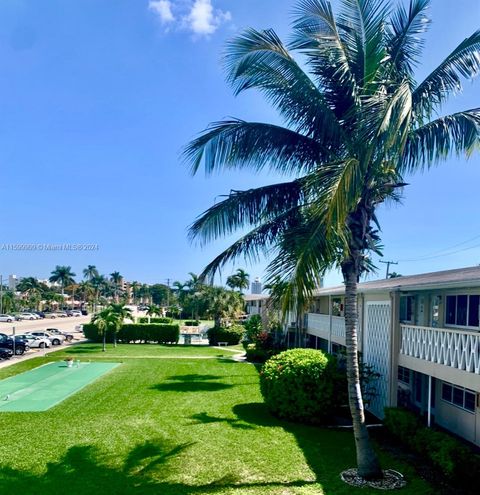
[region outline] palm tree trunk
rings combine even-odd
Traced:
[[[358,353],[358,314],[357,303],[358,263],[353,255],[342,264],[345,287],[345,322],[347,365],[348,396],[353,425],[357,459],[358,474],[365,479],[376,479],[381,478],[383,474],[376,454],[371,444],[365,421],[365,414],[360,381],[360,373]]]
[[[117,339],[116,332],[115,330],[113,338],[114,348],[118,347],[117,346]]]
[[[103,341],[102,352],[106,352],[106,330],[104,330],[103,335]]]

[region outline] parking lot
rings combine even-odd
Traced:
[[[65,346],[71,345],[83,340],[83,334],[79,326],[90,321],[91,316],[82,316],[80,317],[57,318],[53,319],[48,318],[37,320],[31,320],[18,321],[10,323],[0,323],[0,332],[9,336],[13,335],[15,328],[15,336],[32,332],[44,331],[48,328],[55,328],[62,332],[68,332],[74,336],[72,342],[65,341],[62,345],[51,346],[47,349],[43,348],[30,348],[25,354],[18,356],[13,356],[9,359],[0,360],[0,369],[15,363],[41,355],[46,352],[51,352]]]

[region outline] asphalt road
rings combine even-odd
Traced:
[[[27,320],[12,322],[13,323],[0,322],[0,332],[9,335],[13,335],[13,328],[15,328],[15,334],[20,334],[31,331],[45,330],[48,328],[56,328],[62,331],[74,332],[77,325],[90,322],[91,315],[86,316],[59,318],[52,319],[48,318],[36,320]]]

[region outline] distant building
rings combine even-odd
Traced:
[[[19,281],[16,275],[9,275],[8,278],[8,286],[9,290],[14,291],[16,291],[16,288]]]
[[[261,294],[262,292],[262,283],[261,283],[259,278],[257,277],[251,284],[251,293],[254,294]]]

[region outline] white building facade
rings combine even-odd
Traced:
[[[437,424],[480,447],[480,266],[455,270],[369,282],[359,284],[358,306],[359,310],[359,346],[363,362],[372,366],[381,375],[376,384],[377,394],[369,409],[376,417],[383,418],[385,406],[404,406],[417,412],[429,424]],[[310,312],[306,316],[307,346],[335,353],[345,347],[344,286],[316,290]]]

